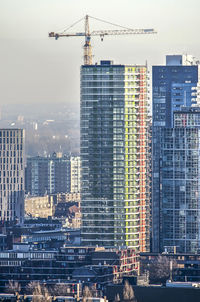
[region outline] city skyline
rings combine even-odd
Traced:
[[[200,42],[198,38],[200,2],[196,0],[139,0],[112,0],[108,1],[80,0],[2,0],[0,4],[0,67],[0,252],[0,300],[11,301],[82,301],[163,302],[183,300],[199,301],[200,293],[200,51]]]

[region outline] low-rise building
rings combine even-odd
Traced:
[[[171,278],[175,281],[182,282],[186,281],[195,282],[200,282],[200,254],[178,253],[161,253],[163,254],[155,253],[140,253],[140,271],[143,272],[147,270],[151,269],[151,267],[157,268],[162,273],[167,270],[168,276],[165,274],[166,279]],[[155,269],[155,276],[154,281],[160,277],[157,271]],[[171,270],[170,268],[171,265]]]
[[[54,213],[54,209],[53,196],[49,195],[45,195],[47,196],[42,196],[26,197],[25,202],[25,212],[26,216],[33,217],[35,217],[48,218],[49,216],[53,216]]]
[[[19,245],[15,245],[13,250],[5,250],[0,252],[0,292],[4,292],[9,280],[20,283],[22,290],[32,281],[57,283],[59,279],[62,282],[66,282],[80,283],[83,279],[83,273],[89,270],[92,272],[92,278],[88,277],[86,281],[89,285],[96,283],[102,287],[110,282],[118,282],[122,279],[124,274],[133,274],[133,272],[137,272],[138,266],[138,256],[131,250],[119,250],[115,249],[111,250],[100,249],[95,247],[71,246],[67,247],[68,246],[55,250],[36,250],[31,244],[28,248],[28,245],[21,244]],[[80,272],[79,268],[82,268]],[[98,263],[96,262],[98,258]]]

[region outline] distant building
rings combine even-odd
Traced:
[[[34,243],[35,242],[44,242],[54,240],[63,241],[63,243],[67,242],[69,239],[69,233],[66,231],[68,230],[60,229],[57,229],[53,230],[43,230],[35,232],[34,232],[31,234],[26,235],[22,235],[22,242]]]
[[[25,199],[25,212],[26,216],[35,217],[48,218],[49,216],[53,216],[54,212],[53,196],[49,195],[45,195],[47,196],[39,196],[31,197],[27,196]]]
[[[70,163],[70,159],[66,156],[62,156],[62,153],[53,153],[52,157],[40,157],[40,156],[28,158],[27,160],[26,175],[26,192],[33,196],[43,196],[47,194],[62,193],[70,192],[71,188]]]
[[[7,235],[1,234],[0,235],[0,251],[5,250],[7,247]]]
[[[82,244],[87,245],[95,245],[107,247],[118,247],[127,246],[132,248],[136,251],[149,251],[149,198],[147,190],[147,149],[148,145],[147,136],[147,67],[134,65],[114,65],[112,61],[101,61],[100,65],[81,66],[81,189],[82,227]]]
[[[68,219],[70,224],[70,228],[71,227],[75,229],[77,228],[80,229],[81,227],[81,217],[82,217],[81,215],[80,208],[77,208],[77,210],[72,209],[68,209],[71,211],[71,217],[72,218]]]
[[[0,129],[0,221],[10,221],[14,222],[22,223],[24,219],[24,161],[24,130],[20,129]]]
[[[80,207],[78,203],[76,202],[60,202],[55,206],[55,210],[54,217],[64,220],[65,220],[65,226],[73,228],[80,228],[81,224],[81,216]]]
[[[54,203],[65,202],[70,202],[74,201],[76,202],[80,202],[80,193],[57,193],[59,194],[55,194],[54,197]]]
[[[176,55],[171,55],[166,57],[166,65],[153,66],[152,75],[152,89],[153,105],[152,138],[153,158],[152,173],[153,177],[152,198],[153,202],[152,211],[153,252],[157,252],[163,249],[161,242],[163,237],[162,230],[162,218],[163,214],[162,203],[165,200],[162,200],[162,181],[160,173],[163,159],[161,152],[161,144],[163,139],[162,135],[164,134],[163,129],[168,128],[173,128],[173,112],[180,110],[184,106],[192,107],[198,103],[197,94],[197,89],[199,77],[199,68],[198,63],[192,56]],[[177,198],[174,195],[173,198]],[[179,131],[178,129],[174,131]]]
[[[76,157],[72,157],[70,158],[71,166],[71,193],[79,193],[80,191],[80,157],[78,156]]]

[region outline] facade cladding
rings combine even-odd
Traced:
[[[152,91],[153,95],[153,126],[152,130],[153,146],[152,144],[153,152],[153,166],[152,164],[153,179],[152,200],[153,198],[152,213],[152,231],[153,235],[152,246],[154,252],[162,251],[160,239],[162,238],[161,218],[162,214],[162,198],[160,188],[161,190],[161,177],[160,172],[162,160],[160,145],[161,147],[162,133],[163,135],[162,129],[169,128],[173,128],[173,115],[174,111],[179,111],[184,106],[190,107],[195,105],[197,103],[196,94],[196,89],[198,82],[198,65],[191,65],[197,63],[190,61],[189,63],[186,56],[167,56],[167,66],[154,66],[152,71],[153,75]],[[191,64],[189,65],[182,65],[184,64]]]
[[[149,197],[147,191],[147,88],[147,66],[113,65],[111,61],[101,61],[100,65],[82,66],[81,71],[81,195],[82,217],[82,244],[87,245],[96,245],[108,247],[121,246],[133,247],[135,251],[147,251],[149,247]]]
[[[0,221],[11,221],[21,223],[23,223],[24,217],[24,161],[24,130],[20,129],[0,129]]]
[[[200,112],[200,108],[185,108],[178,112],[174,113],[174,128],[170,128],[162,129],[162,135],[161,148],[162,152],[161,179],[161,210],[161,224],[162,228],[161,237],[161,249],[164,250],[165,246],[177,246],[177,251],[185,253],[197,253],[200,249],[200,169]]]
[[[55,153],[50,157],[42,157],[38,156],[36,157],[27,158],[26,176],[26,193],[28,193],[32,196],[43,196],[46,194],[61,193],[70,192],[71,187],[70,180],[70,160],[68,157],[64,156],[60,153]]]

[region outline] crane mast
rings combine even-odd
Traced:
[[[92,65],[92,53],[91,38],[89,26],[89,20],[88,15],[86,15],[85,20],[85,36],[84,53],[84,65]]]
[[[142,34],[154,34],[157,32],[153,29],[131,29],[121,26],[96,18],[90,16],[90,18],[96,19],[96,20],[116,26],[123,28],[119,30],[99,30],[90,32],[89,21],[89,17],[87,14],[84,18],[85,24],[85,30],[84,32],[72,33],[67,33],[68,29],[72,27],[78,23],[83,20],[83,18],[72,25],[61,33],[50,32],[48,37],[54,37],[56,40],[61,37],[79,37],[77,36],[85,37],[85,43],[83,47],[84,51],[84,57],[83,55],[84,61],[84,65],[92,65],[92,51],[91,40],[91,36],[100,36],[101,40],[103,41],[104,36],[111,35],[124,35],[135,34],[133,35]]]

